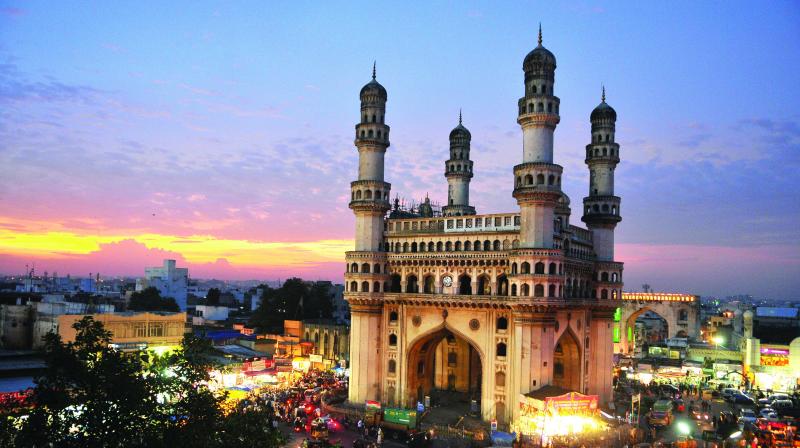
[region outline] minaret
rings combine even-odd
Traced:
[[[459,123],[450,133],[449,137],[450,143],[450,157],[445,163],[445,176],[448,182],[448,205],[442,208],[442,215],[447,216],[475,215],[475,208],[469,205],[469,187],[470,181],[473,176],[473,163],[470,159],[470,149],[471,135],[468,129],[463,126],[461,112],[459,110]]]
[[[387,92],[376,80],[375,66],[373,66],[372,80],[361,89],[360,95],[361,105],[360,122],[355,126],[356,134],[355,142],[359,155],[358,180],[351,182],[351,198],[350,207],[355,215],[355,251],[346,253],[345,294],[351,309],[350,345],[351,349],[351,378],[349,396],[351,402],[362,403],[366,400],[380,400],[383,358],[381,340],[383,292],[388,282],[388,267],[383,239],[384,217],[389,208],[390,184],[384,181],[384,156],[389,144],[389,127],[384,123]]]
[[[525,57],[523,64],[525,76],[525,94],[518,102],[519,113],[518,120],[523,132],[523,160],[521,164],[514,167],[515,183],[514,195],[521,209],[520,248],[553,248],[554,220],[554,211],[562,194],[560,187],[562,167],[553,163],[553,133],[559,121],[559,98],[554,95],[554,73],[556,66],[556,58],[550,51],[543,47],[541,29],[540,25],[538,46]]]
[[[590,114],[592,142],[586,146],[586,156],[585,161],[590,171],[590,180],[589,195],[583,199],[584,211],[582,219],[593,234],[594,250],[599,261],[614,261],[614,229],[621,220],[620,211],[620,198],[614,195],[614,171],[619,161],[619,146],[615,141],[615,124],[617,116],[615,110],[606,103],[605,90],[603,86],[600,104]]]

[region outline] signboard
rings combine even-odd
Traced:
[[[497,431],[497,421],[496,419],[492,419],[490,423],[491,427],[491,431]]]
[[[365,421],[370,424],[377,423],[376,415],[380,412],[381,406],[380,402],[377,401],[367,400],[365,404]]]
[[[309,360],[312,362],[317,363],[322,363],[323,361],[322,355],[314,354],[310,354],[309,356]]]
[[[417,412],[414,410],[410,410],[395,408],[385,408],[383,416],[383,420],[390,423],[393,423],[405,426],[409,428],[416,428],[416,420]]]
[[[421,413],[424,412],[425,408],[424,404],[421,402],[417,402],[417,412]]]
[[[545,398],[545,409],[552,415],[557,415],[561,416],[570,415],[579,415],[590,416],[595,415],[598,411],[598,405],[599,397],[596,395],[585,395],[575,392],[571,392],[560,396]]]
[[[782,349],[770,348],[762,347],[760,350],[761,354],[776,355],[789,355],[789,350],[787,349]]]

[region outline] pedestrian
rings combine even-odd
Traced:
[[[382,445],[383,439],[383,432],[381,428],[378,428],[376,441],[379,446]]]

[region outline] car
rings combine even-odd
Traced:
[[[794,403],[790,400],[774,400],[772,403],[772,409],[774,409],[779,412],[785,409],[788,409],[794,407]]]
[[[658,388],[659,392],[664,395],[668,395],[673,396],[680,394],[680,392],[679,388],[673,385],[669,384],[661,384]]]
[[[791,398],[788,394],[782,393],[773,393],[775,394],[771,394],[768,398],[772,404],[775,400],[791,400]]]
[[[722,389],[721,394],[722,398],[726,401],[730,401],[732,395],[738,393],[739,393],[738,389],[730,388],[726,388]]]
[[[658,427],[668,426],[672,423],[673,417],[672,413],[673,407],[672,401],[663,399],[655,402],[651,410],[648,414],[648,422],[651,426]]]
[[[775,414],[777,413],[773,409],[769,407],[766,407],[759,410],[759,416],[764,417],[765,417],[771,414]]]
[[[711,418],[708,413],[703,411],[701,405],[695,404],[690,407],[689,416],[693,419],[703,421],[707,421]]]
[[[739,413],[738,423],[741,425],[748,424],[755,424],[757,419],[757,415],[752,409],[748,408],[742,408]]]
[[[748,396],[743,393],[735,393],[730,395],[728,401],[735,404],[742,404],[746,405],[755,406],[756,403],[754,399]]]

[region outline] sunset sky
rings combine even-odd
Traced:
[[[479,213],[516,211],[511,167],[522,160],[521,130],[516,123],[517,99],[523,95],[522,58],[535,46],[538,23],[542,22],[545,46],[558,57],[555,92],[561,99],[561,122],[555,136],[555,159],[565,168],[564,188],[575,206],[588,191],[588,172],[582,158],[589,139],[589,113],[599,102],[602,82],[618,115],[617,132],[622,161],[615,174],[623,221],[617,228],[617,258],[625,262],[626,290],[638,290],[645,281],[657,290],[712,295],[748,293],[771,298],[800,298],[800,27],[800,2],[614,2],[607,6],[588,2],[439,2],[411,9],[406,2],[10,2],[0,0],[0,273],[20,274],[27,264],[62,275],[143,275],[143,268],[173,257],[195,277],[231,279],[273,279],[294,276],[342,281],[344,251],[352,249],[354,215],[348,208],[349,184],[357,175],[353,128],[359,117],[358,93],[377,59],[378,79],[388,90],[387,122],[393,129],[385,173],[394,197],[446,199],[447,184],[443,175],[450,129],[456,125],[459,107],[471,132],[475,173],[470,196]],[[580,208],[573,207],[572,222],[580,224]]]

